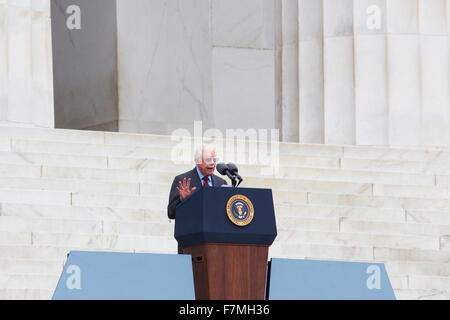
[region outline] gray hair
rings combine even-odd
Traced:
[[[197,146],[195,153],[195,155],[194,159],[196,163],[202,163],[203,161],[203,154],[207,151],[214,151],[216,150],[215,146],[211,145],[202,145],[198,147]]]

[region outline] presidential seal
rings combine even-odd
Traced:
[[[254,208],[252,202],[246,197],[242,195],[235,195],[228,200],[226,208],[227,213],[228,217],[232,223],[238,226],[244,227],[251,223],[253,219],[254,215]]]

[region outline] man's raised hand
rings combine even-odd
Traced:
[[[179,186],[177,186],[177,189],[180,195],[180,199],[183,201],[190,197],[197,188],[195,187],[194,186],[191,190],[190,187],[191,178],[189,178],[186,182],[186,177],[185,179],[184,177],[183,182],[179,181]]]

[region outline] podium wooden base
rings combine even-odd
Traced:
[[[263,245],[253,245],[219,244],[208,243],[191,246],[183,247],[183,253],[192,255],[195,292],[197,300],[264,300],[265,296],[268,256],[268,252],[269,246]]]

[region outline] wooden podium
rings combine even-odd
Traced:
[[[175,237],[181,246],[184,254],[188,254],[192,256],[195,291],[197,300],[265,300],[268,256],[268,249],[277,236],[276,224],[271,189],[212,187],[203,187],[188,199],[179,205],[176,210]]]

